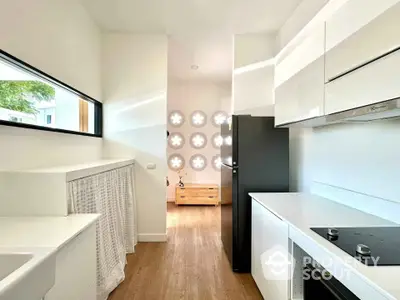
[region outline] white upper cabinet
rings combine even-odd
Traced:
[[[324,78],[325,70],[324,63],[325,41],[325,26],[322,24],[306,35],[299,45],[287,56],[276,65],[275,78],[275,123],[277,126],[285,124],[313,118],[324,115]]]
[[[400,45],[399,31],[400,25],[400,0],[350,0],[329,18],[326,23],[326,80],[329,81],[369,62],[399,47]]]
[[[300,37],[296,38],[296,44],[291,46],[293,50],[279,60],[276,65],[275,78],[275,121],[277,126],[318,118],[305,125],[325,124],[324,119],[319,117],[400,97],[400,76],[398,76],[400,63],[400,0],[347,0],[339,7],[334,7],[331,12],[319,16],[316,24]]]
[[[400,96],[400,78],[398,74],[398,67],[400,63],[400,37],[399,33],[400,23],[400,0],[386,0],[382,1],[370,0],[350,0],[326,22],[326,80],[325,113],[329,114],[367,105],[395,98]]]
[[[343,111],[354,108],[369,105],[388,100],[400,97],[400,78],[399,74],[400,58],[400,50],[386,56],[329,83],[326,86],[326,95],[325,106],[327,114]]]

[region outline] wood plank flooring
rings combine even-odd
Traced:
[[[128,263],[126,269],[126,280],[110,295],[109,300],[159,300],[163,299],[170,300],[180,299],[191,300],[210,300],[263,299],[250,274],[237,274],[232,272],[220,241],[220,208],[212,206],[176,206],[172,203],[168,203],[168,243],[139,243],[134,254],[128,255]]]

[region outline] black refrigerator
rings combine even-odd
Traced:
[[[244,115],[237,116],[233,115],[229,122],[221,126],[221,133],[224,142],[221,148],[222,165],[221,172],[221,237],[224,249],[234,272],[251,272],[251,199],[248,192],[289,192],[289,132],[287,128],[274,128],[274,117],[255,117]]]

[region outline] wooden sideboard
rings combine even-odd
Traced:
[[[176,187],[175,204],[180,205],[219,205],[219,186],[210,184],[211,185],[199,184],[185,184],[185,186],[181,187],[177,184]]]

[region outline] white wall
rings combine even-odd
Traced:
[[[273,106],[274,104],[274,66],[272,61],[275,54],[275,40],[274,36],[265,34],[244,34],[244,35],[234,35],[234,70],[232,87],[233,109],[234,114],[247,114],[269,116],[273,116],[274,112]]]
[[[211,121],[212,115],[218,111],[223,111],[230,115],[231,103],[231,83],[208,82],[188,81],[170,80],[168,83],[168,111],[180,110],[184,115],[186,120],[182,127],[176,128],[170,125],[167,127],[171,134],[175,132],[181,133],[185,139],[185,143],[183,148],[175,150],[169,147],[167,151],[169,156],[175,153],[182,155],[186,162],[184,173],[188,174],[183,178],[183,182],[187,183],[216,184],[220,185],[220,172],[215,170],[211,165],[211,161],[214,156],[220,154],[220,150],[213,147],[211,139],[214,134],[220,132],[220,128],[213,125]],[[201,110],[208,116],[207,124],[201,128],[197,128],[190,125],[190,115],[197,110]],[[197,131],[205,134],[208,140],[206,147],[202,149],[195,149],[190,146],[190,136]],[[207,167],[201,171],[196,171],[191,168],[189,162],[192,155],[199,154],[206,156],[207,162]],[[179,181],[178,174],[174,171],[168,170],[168,176],[170,184],[168,191],[168,198],[170,201],[175,200],[175,186]]]
[[[234,114],[250,114],[256,116],[274,116],[274,66],[267,66],[256,70],[234,75],[233,84],[233,110]]]
[[[102,154],[102,142],[99,138],[79,136],[59,133],[52,133],[28,129],[23,129],[4,126],[0,126],[0,170],[25,169],[61,165],[75,164],[100,159]]]
[[[400,120],[394,120],[390,121],[378,121],[361,124],[354,124],[340,125],[325,127],[314,129],[313,139],[315,145],[313,148],[313,159],[315,167],[313,171],[313,180],[322,183],[341,188],[400,203],[400,187],[399,183],[400,173],[400,161],[399,157],[400,139]]]
[[[63,0],[39,0],[35,1],[23,0],[3,1],[0,13],[0,49],[1,49],[34,66],[100,101],[101,97],[100,68],[100,32],[82,5],[76,0],[67,1]]]
[[[291,138],[290,142],[291,190],[311,192],[384,218],[400,223],[400,186],[397,181],[400,176],[400,162],[398,153],[400,146],[400,120],[380,120],[371,122],[358,124],[339,124],[310,129],[290,129]]]
[[[276,42],[275,35],[271,34],[238,34],[234,36],[234,67],[235,69],[247,66],[256,63],[261,62],[274,57],[276,53]]]
[[[289,133],[289,146],[290,186],[290,191],[297,192],[301,191],[306,192],[310,191],[313,178],[312,177],[314,167],[315,169],[313,154],[314,148],[316,147],[313,142],[313,129],[309,128],[290,128]]]
[[[101,101],[100,62],[100,32],[84,9],[77,1],[49,0],[30,1],[26,0],[15,0],[2,3],[0,14],[0,48],[87,94]],[[102,140],[97,138],[82,137],[0,126],[0,169],[29,168],[61,164],[79,163],[100,158],[101,154]]]
[[[167,175],[166,156],[166,121],[167,65],[167,37],[163,35],[141,35],[114,33],[103,34],[103,74],[104,112],[104,146],[105,156],[112,157],[135,158],[136,194],[137,200],[139,241],[149,240],[153,241],[166,240],[166,194],[165,179]],[[147,163],[155,163],[158,167],[154,170],[146,169]]]

